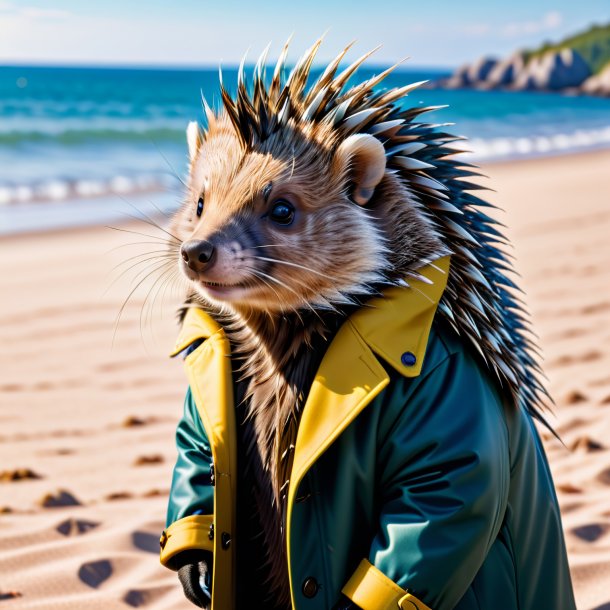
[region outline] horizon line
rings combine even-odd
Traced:
[[[133,63],[52,61],[36,60],[32,61],[26,60],[5,60],[0,57],[0,68],[51,68],[70,69],[89,68],[96,69],[155,70],[171,70],[194,71],[204,69],[239,69],[240,61],[224,63],[219,62],[187,63]],[[420,71],[451,72],[458,66],[417,65],[411,66],[403,65],[396,66],[395,73]],[[360,67],[367,69],[387,68],[396,62],[389,61],[387,62],[371,62]],[[312,69],[324,69],[328,63],[314,63]],[[246,68],[255,68],[256,62],[244,64]],[[295,65],[287,62],[286,66],[289,70]],[[268,67],[274,66],[274,62],[269,62]]]

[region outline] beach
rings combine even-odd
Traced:
[[[174,429],[180,416],[186,383],[180,360],[167,358],[177,331],[174,315],[179,296],[159,284],[144,306],[145,291],[135,291],[116,326],[116,318],[138,270],[112,269],[119,261],[160,248],[161,230],[133,221],[118,231],[99,226],[0,237],[0,371],[0,609],[109,610],[130,607],[169,609],[189,608],[175,575],[158,564],[158,538],[163,527],[174,456]],[[508,226],[521,279],[544,358],[544,367],[556,406],[549,418],[564,444],[542,429],[561,507],[579,610],[610,609],[610,317],[610,150],[569,155],[482,165],[489,199],[505,210],[496,216]]]

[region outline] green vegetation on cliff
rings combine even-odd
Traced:
[[[525,53],[527,60],[531,58],[539,56],[549,51],[556,51],[567,48],[571,48],[578,52],[589,66],[592,72],[596,73],[600,72],[602,68],[610,62],[610,23],[603,25],[594,25],[587,30],[578,34],[573,35],[556,43],[545,43],[539,49],[530,50]]]

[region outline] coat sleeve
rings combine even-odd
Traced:
[[[186,396],[184,406],[184,413],[177,427],[176,442],[178,455],[173,473],[165,529],[161,537],[161,562],[168,567],[176,569],[173,560],[180,552],[195,549],[213,550],[211,531],[213,508],[213,464],[211,448],[189,387]]]
[[[380,429],[378,469],[380,504],[378,527],[367,557],[342,591],[364,610],[384,610],[391,607],[449,610],[457,604],[475,577],[499,531],[507,505],[510,464],[507,432],[501,399],[487,375],[468,353],[460,351],[450,354],[427,374],[413,380],[400,380],[388,400],[388,411],[393,416]]]

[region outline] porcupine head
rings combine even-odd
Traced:
[[[190,165],[185,201],[173,220],[171,231],[181,243],[173,252],[189,287],[188,306],[200,306],[219,321],[230,338],[233,356],[240,359],[240,380],[246,387],[243,396],[249,407],[251,457],[256,463],[258,509],[265,515],[263,524],[272,584],[280,598],[288,593],[281,519],[283,496],[290,470],[289,450],[293,446],[308,373],[308,364],[315,361],[310,346],[327,332],[330,323],[390,284],[407,284],[421,266],[451,252],[453,269],[439,311],[456,330],[473,343],[499,379],[513,389],[515,401],[531,408],[539,390],[529,370],[536,367],[526,344],[512,345],[510,336],[521,337],[521,318],[506,318],[512,301],[498,263],[504,260],[495,245],[500,239],[491,219],[476,207],[489,205],[468,193],[468,167],[454,159],[450,136],[417,118],[430,107],[404,108],[403,99],[417,84],[383,91],[378,86],[390,69],[348,89],[348,81],[369,53],[339,72],[346,49],[312,83],[307,84],[319,40],[284,77],[285,48],[269,80],[265,75],[265,56],[256,64],[250,88],[241,63],[236,95],[232,97],[221,83],[222,108],[214,111],[204,102],[206,128],[191,122],[187,130]]]

